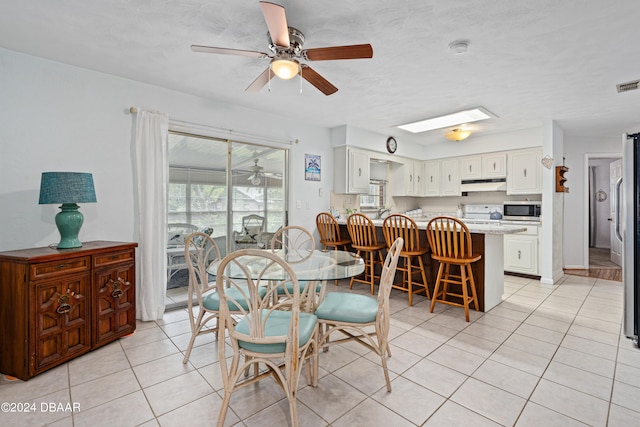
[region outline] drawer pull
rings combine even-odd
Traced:
[[[115,280],[110,279],[109,284],[110,284],[112,289],[111,296],[111,297],[115,299],[119,298],[123,295],[123,291],[120,286],[127,287],[131,284],[130,283],[123,280],[122,278],[118,277],[118,279],[114,281]]]
[[[68,264],[62,264],[58,265],[54,268],[58,270],[67,268],[70,265]]]
[[[115,260],[119,259],[119,256],[117,255],[113,255],[109,256],[110,261],[111,260]]]
[[[56,310],[57,313],[61,315],[63,314],[67,314],[71,309],[71,305],[67,303],[63,303],[65,304],[61,304]]]

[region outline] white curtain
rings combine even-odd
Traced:
[[[135,143],[138,218],[139,234],[139,264],[137,282],[137,318],[143,321],[157,320],[163,317],[165,306],[166,278],[167,261],[166,256],[167,193],[168,171],[167,148],[168,126],[168,116],[139,109],[136,119]]]

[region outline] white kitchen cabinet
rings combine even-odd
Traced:
[[[460,180],[466,180],[484,179],[505,178],[506,176],[506,153],[493,153],[490,154],[464,157],[460,159]]]
[[[440,196],[440,161],[426,161],[423,165],[424,171],[423,175],[424,179],[423,196]]]
[[[448,159],[424,162],[423,167],[423,180],[422,195],[427,197],[448,196],[461,196],[460,187],[459,158]]]
[[[539,225],[526,226],[527,231],[520,233],[504,235],[504,271],[511,272],[539,276]]]
[[[482,179],[482,156],[471,156],[469,157],[465,157],[460,159],[460,166],[459,170],[460,174],[460,179],[463,180]]]
[[[423,196],[423,162],[410,159],[405,159],[403,163],[395,163],[393,167],[393,196]]]
[[[507,174],[507,170],[506,166],[507,156],[505,153],[495,153],[491,154],[481,156],[482,179],[505,178]]]
[[[461,196],[460,186],[459,159],[455,158],[453,159],[442,160],[440,163],[441,181],[440,196]]]
[[[510,152],[508,155],[507,195],[525,194],[542,194],[541,173],[541,150],[536,149],[534,150],[526,150]]]
[[[338,194],[365,194],[369,192],[370,170],[370,156],[368,152],[351,148],[347,146],[334,148],[334,192]]]

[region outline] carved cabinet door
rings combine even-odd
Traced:
[[[89,296],[90,276],[88,272],[59,277],[48,281],[36,282],[33,287],[36,316],[36,326],[33,330],[35,347],[32,353],[33,360],[31,362],[32,370],[35,374],[45,369],[89,351],[91,347],[90,324],[90,305]]]

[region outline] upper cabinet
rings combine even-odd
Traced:
[[[542,194],[541,171],[541,150],[536,149],[526,150],[510,152],[508,158],[507,194]]]
[[[369,192],[370,170],[370,156],[368,152],[351,148],[347,146],[343,146],[334,149],[334,192],[338,194],[365,194]]]
[[[443,196],[461,196],[460,187],[459,162],[458,159],[441,160],[441,190],[440,194]]]
[[[482,167],[481,156],[471,156],[460,159],[460,179],[463,180],[479,179],[482,178]]]
[[[502,178],[506,178],[506,159],[507,157],[505,153],[497,153],[493,154],[490,154],[464,157],[460,159],[460,180],[466,180],[483,179]]]
[[[423,174],[424,178],[423,195],[432,197],[435,196],[460,196],[460,183],[459,162],[458,158],[424,162],[423,166],[424,170]]]
[[[424,187],[423,196],[440,196],[440,161],[426,161],[423,166],[424,170]]]
[[[490,179],[493,178],[505,178],[507,175],[507,166],[506,168],[507,157],[506,153],[493,153],[493,154],[482,155],[482,178]]]
[[[405,159],[404,163],[394,163],[393,168],[393,196],[422,196],[424,192],[423,190],[424,186],[423,169],[423,162],[410,159]]]

